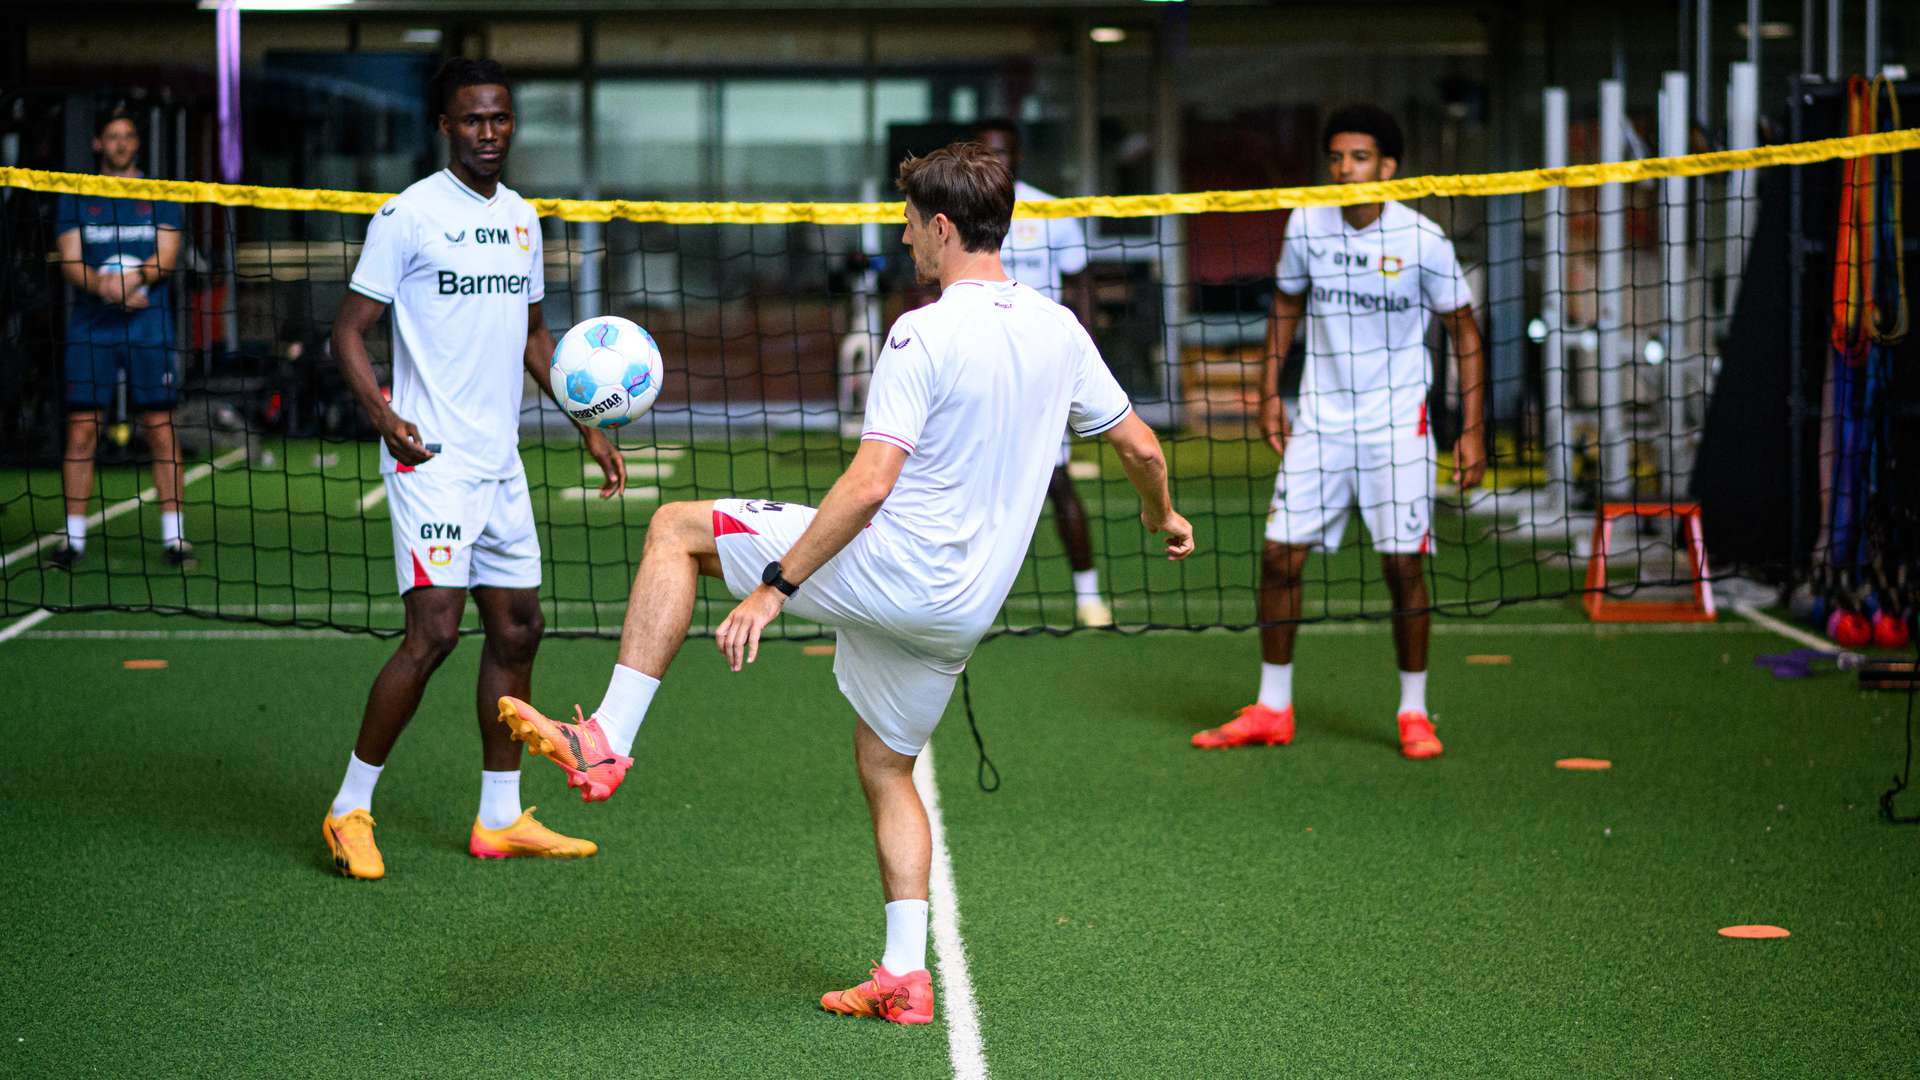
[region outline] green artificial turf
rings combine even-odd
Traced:
[[[1006,782],[993,796],[975,790],[973,746],[956,702],[935,742],[948,839],[988,1068],[998,1076],[1895,1076],[1920,1060],[1914,973],[1920,946],[1920,831],[1880,823],[1874,802],[1899,760],[1904,697],[1859,694],[1844,675],[1778,683],[1750,660],[1791,646],[1744,623],[1675,632],[1592,631],[1555,605],[1436,627],[1432,697],[1447,755],[1411,764],[1393,752],[1391,645],[1382,627],[1308,627],[1298,657],[1299,737],[1291,748],[1207,753],[1186,746],[1191,730],[1223,720],[1253,689],[1254,638],[1224,634],[999,639],[983,646],[970,670],[980,724]],[[10,692],[9,763],[0,773],[0,857],[10,869],[0,941],[0,1072],[10,1075],[937,1076],[949,1070],[946,1024],[913,1030],[820,1014],[816,995],[859,979],[882,949],[881,898],[831,661],[776,643],[746,675],[728,676],[707,641],[690,642],[641,733],[638,767],[612,803],[583,807],[546,764],[529,763],[523,790],[548,823],[604,845],[586,862],[478,862],[463,852],[477,796],[472,641],[443,668],[383,779],[374,805],[390,877],[362,884],[333,875],[318,830],[385,644],[360,638],[192,639],[172,633],[227,629],[201,620],[61,615],[0,646]],[[599,698],[612,650],[604,641],[548,641],[541,654],[535,696],[552,707]],[[1716,929],[1754,921],[1788,927],[1786,941],[1727,941]],[[1607,773],[1562,772],[1557,757],[1609,757]],[[88,639],[77,633],[129,628],[161,637]],[[164,671],[123,670],[127,658],[166,659]]]

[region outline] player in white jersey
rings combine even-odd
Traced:
[[[1023,218],[1013,221],[999,253],[1007,275],[1072,310],[1085,327],[1092,328],[1093,294],[1087,271],[1089,257],[1085,232],[1080,220],[1068,218],[1043,219]],[[1056,466],[1047,489],[1055,520],[1073,575],[1077,621],[1084,626],[1098,627],[1112,625],[1112,614],[1101,592],[1089,530],[1087,512],[1069,472],[1071,446],[1068,433],[1063,433]],[[1047,201],[1055,197],[1018,179],[1022,157],[1019,128],[1011,120],[996,118],[983,121],[975,127],[975,139],[1000,158],[1015,178],[1015,201]]]
[[[821,998],[824,1009],[908,1023],[930,1022],[934,1003],[925,957],[931,837],[911,771],[949,701],[956,678],[994,619],[1022,565],[1045,495],[1057,431],[1069,426],[1083,436],[1106,434],[1142,501],[1142,524],[1166,535],[1168,558],[1185,558],[1193,549],[1191,526],[1170,505],[1163,454],[1072,313],[1005,275],[998,255],[1013,205],[1012,178],[1000,162],[978,143],[961,143],[902,164],[898,183],[907,200],[905,239],[922,282],[941,285],[941,299],[899,318],[875,367],[860,449],[818,509],[751,499],[674,503],[655,511],[627,610],[619,654],[606,697],[590,719],[556,723],[513,697],[501,700],[501,720],[561,767],[589,801],[610,797],[631,764],[630,747],[691,619],[698,574],[722,579],[742,601],[717,629],[717,643],[735,671],[756,658],[761,631],[783,611],[838,628],[834,674],[857,714],[854,754],[872,816],[886,903],[887,946],[869,981]]]
[[[475,857],[578,857],[594,854],[595,844],[554,833],[522,811],[519,796],[521,750],[495,721],[492,703],[503,694],[526,694],[543,626],[537,591],[541,578],[540,549],[518,444],[522,389],[527,373],[547,392],[554,341],[542,318],[543,260],[539,220],[531,205],[500,182],[514,127],[511,93],[498,63],[455,59],[442,66],[430,92],[451,157],[449,167],[414,184],[375,213],[334,328],[333,349],[348,384],[382,435],[381,469],[391,516],[397,581],[405,609],[405,636],[374,682],[344,781],[326,817],[323,830],[337,867],[350,878],[380,878],[386,869],[373,837],[372,794],[388,754],[417,707],[429,678],[456,646],[469,591],[485,628],[478,683],[483,761],[480,807],[468,841]],[[391,402],[383,400],[364,336],[392,307],[393,373]],[[583,428],[584,444],[604,471],[603,498],[624,488],[624,460],[601,432]]]
[[[1259,599],[1263,661],[1258,699],[1225,725],[1192,736],[1196,747],[1287,744],[1293,738],[1292,659],[1301,606],[1301,576],[1309,550],[1335,550],[1356,502],[1381,561],[1394,606],[1393,635],[1400,673],[1399,738],[1404,756],[1429,759],[1443,751],[1425,702],[1430,607],[1424,566],[1433,549],[1431,524],[1436,455],[1426,407],[1433,376],[1425,342],[1430,313],[1438,313],[1458,356],[1464,423],[1454,449],[1454,479],[1462,489],[1478,484],[1484,471],[1484,360],[1470,293],[1451,243],[1437,224],[1397,202],[1297,209],[1287,221],[1267,342],[1261,421],[1267,441],[1282,458],[1266,530]],[[1354,183],[1393,179],[1403,151],[1396,121],[1377,107],[1355,106],[1337,111],[1326,126],[1324,145],[1333,182]],[[1306,323],[1306,367],[1292,423],[1279,396],[1279,371],[1303,315]]]

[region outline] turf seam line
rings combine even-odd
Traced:
[[[1744,618],[1781,636],[1795,642],[1830,654],[1835,651],[1833,644],[1807,632],[1791,626],[1749,605],[1734,605],[1734,610]]]
[[[158,502],[158,491],[150,485],[134,496],[89,515],[86,522],[89,529],[101,525],[145,504]],[[235,462],[246,456],[247,450],[242,447],[186,471],[180,478],[180,488],[183,496],[187,487],[217,470]],[[43,535],[0,557],[0,570],[22,558],[34,555],[66,535],[63,530]]]
[[[42,608],[29,613],[22,617],[11,625],[0,631],[0,643],[10,640],[21,635],[36,625],[52,617],[53,612],[47,609]]]
[[[985,1080],[988,1072],[963,941],[960,933],[952,867],[934,775],[934,752],[931,744],[923,750],[912,773],[927,815],[932,843],[929,888],[931,931],[941,986],[940,998],[945,1001],[951,1062],[956,1080]]]

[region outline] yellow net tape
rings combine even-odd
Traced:
[[[1484,174],[1419,176],[1378,183],[1146,195],[1076,197],[1016,205],[1016,218],[1134,217],[1263,211],[1445,196],[1484,196],[1527,193],[1554,187],[1589,187],[1902,152],[1920,149],[1920,128],[1673,157]],[[296,211],[322,211],[366,215],[375,212],[391,194],[122,178],[0,167],[0,186],[34,191]],[[535,199],[530,201],[541,215],[569,221],[623,220],[687,225],[809,223],[831,225],[899,222],[904,209],[901,203],[786,202],[782,203]]]

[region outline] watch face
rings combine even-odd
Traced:
[[[777,562],[773,562],[768,564],[763,571],[762,580],[763,584],[772,585],[779,579],[781,572],[781,565]]]

